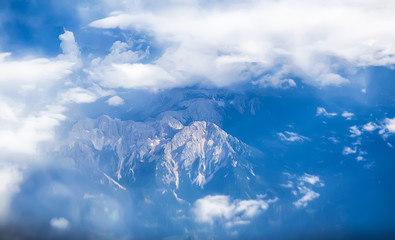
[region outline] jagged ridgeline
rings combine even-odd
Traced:
[[[78,169],[103,182],[107,182],[116,189],[127,191],[133,191],[140,188],[151,189],[150,194],[172,194],[177,201],[192,201],[199,197],[210,193],[235,194],[239,197],[255,197],[262,189],[258,183],[256,173],[263,165],[261,152],[247,145],[236,138],[231,136],[213,123],[202,121],[194,121],[185,127],[181,122],[170,116],[164,115],[157,119],[145,122],[123,121],[103,115],[97,119],[86,119],[76,122],[72,128],[66,143],[62,146],[61,151],[64,156],[73,159]]]

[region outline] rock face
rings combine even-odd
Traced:
[[[256,153],[254,149],[226,133],[215,124],[203,121],[195,121],[186,126],[168,114],[164,114],[157,119],[145,122],[123,121],[105,116],[95,119],[85,119],[77,122],[72,128],[67,141],[62,150],[63,154],[73,159],[77,167],[81,169],[89,169],[91,173],[93,168],[98,173],[104,174],[109,180],[123,187],[131,186],[139,182],[145,184],[151,183],[163,188],[174,192],[181,188],[187,188],[191,185],[202,189],[216,177],[227,177],[232,169],[243,169],[243,179],[249,179],[255,177],[252,165],[247,161]]]

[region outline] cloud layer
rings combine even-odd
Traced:
[[[81,64],[79,49],[72,32],[66,31],[60,35],[62,53],[53,58],[46,58],[31,56],[25,56],[21,58],[12,58],[11,53],[0,53],[0,102],[0,179],[0,215],[6,215],[11,196],[19,190],[18,185],[22,181],[24,169],[30,164],[37,164],[43,161],[38,156],[39,144],[54,139],[55,129],[62,121],[66,119],[65,112],[67,108],[54,92],[65,91],[57,88],[62,82],[66,82],[73,72],[78,70]]]
[[[109,29],[135,30],[152,36],[163,50],[163,54],[149,63],[142,65],[136,63],[116,65],[109,69],[104,69],[101,76],[108,86],[132,88],[164,88],[202,83],[218,86],[224,86],[234,83],[250,81],[263,86],[294,86],[295,82],[290,77],[295,75],[316,86],[338,85],[349,83],[347,76],[355,72],[355,67],[378,66],[389,66],[395,63],[395,47],[392,40],[395,36],[394,31],[389,31],[395,22],[393,13],[394,3],[390,1],[365,1],[345,0],[331,1],[324,4],[309,0],[283,0],[277,1],[263,0],[261,1],[233,1],[224,3],[201,1],[166,1],[158,7],[150,1],[146,2],[139,1],[108,3],[107,8],[113,10],[108,17],[94,21],[89,25],[94,28]],[[109,77],[109,73],[121,76],[126,85],[121,85],[117,79],[113,83]]]

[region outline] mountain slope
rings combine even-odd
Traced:
[[[155,120],[145,122],[123,121],[106,116],[102,116],[97,119],[85,119],[75,123],[62,150],[63,154],[72,158],[80,169],[93,171],[98,175],[103,174],[110,182],[122,189],[126,189],[130,186],[138,186],[152,184],[159,188],[173,192],[178,191],[182,193],[192,186],[202,189],[220,175],[219,179],[230,176],[236,176],[246,181],[255,177],[253,164],[250,160],[259,157],[259,152],[226,133],[215,124],[203,121],[196,121],[185,127],[181,122],[166,114]]]

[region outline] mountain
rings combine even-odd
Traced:
[[[223,191],[227,185],[232,184],[229,188],[235,191],[236,184],[240,184],[240,191],[244,191],[242,195],[249,195],[248,190],[249,181],[253,182],[255,177],[254,168],[261,166],[257,160],[262,154],[257,150],[247,145],[236,138],[229,135],[215,124],[204,121],[194,121],[186,126],[168,114],[162,114],[156,119],[145,122],[123,121],[103,115],[97,119],[84,119],[75,123],[61,151],[64,155],[73,159],[78,168],[101,179],[106,179],[118,189],[126,190],[132,188],[147,186],[163,192],[171,192],[179,200],[181,195],[191,199],[207,188],[214,192]]]

